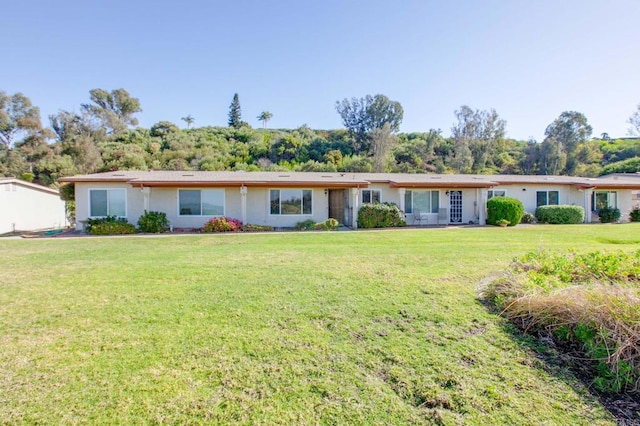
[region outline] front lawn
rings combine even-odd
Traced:
[[[545,364],[529,350],[528,341],[512,337],[507,321],[489,312],[477,299],[477,283],[508,266],[513,257],[539,248],[553,251],[635,250],[640,240],[640,224],[616,225],[538,226],[509,228],[427,229],[365,232],[248,234],[22,240],[0,240],[3,257],[0,279],[0,423],[59,423],[390,424],[616,424],[611,417],[571,373]]]

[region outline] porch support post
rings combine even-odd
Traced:
[[[584,195],[584,201],[585,219],[585,223],[590,223],[592,222],[592,218],[591,205],[590,207],[593,190],[594,189],[586,189],[583,191]]]
[[[359,189],[357,188],[351,188],[352,202],[353,207],[352,212],[352,228],[356,230],[358,226],[357,221],[359,206]]]
[[[405,200],[406,188],[400,188],[399,187],[398,192],[400,198],[399,203],[399,208],[403,213],[404,215],[405,211]]]
[[[240,187],[241,201],[241,219],[243,224],[247,224],[247,214],[246,205],[247,187],[243,186]]]
[[[143,200],[144,210],[148,212],[150,207],[149,208],[150,202],[149,203],[151,188],[149,187],[141,187],[141,191],[143,194]]]
[[[477,203],[478,201],[478,209],[479,225],[486,225],[486,205],[487,189],[481,188],[478,192]]]

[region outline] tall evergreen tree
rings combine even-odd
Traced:
[[[230,105],[228,117],[228,126],[235,128],[240,128],[242,124],[241,117],[241,109],[239,101],[238,93],[235,93],[231,104]]]

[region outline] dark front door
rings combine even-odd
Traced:
[[[345,224],[345,209],[346,205],[345,200],[346,195],[345,190],[333,190],[329,190],[329,218],[333,218],[337,220],[341,224]]]

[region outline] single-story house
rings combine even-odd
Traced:
[[[67,227],[68,223],[66,216],[65,202],[61,199],[57,190],[28,182],[14,178],[0,178],[0,234],[16,231],[29,231]]]
[[[597,220],[596,212],[605,205],[620,208],[624,221],[633,207],[632,191],[640,189],[640,181],[633,179],[603,179],[560,176],[346,173],[300,172],[116,171],[62,178],[60,182],[75,183],[77,229],[83,229],[87,219],[109,215],[123,217],[135,224],[144,211],[159,211],[165,213],[175,228],[199,228],[212,217],[221,216],[233,217],[245,223],[278,227],[292,227],[298,222],[310,219],[317,223],[333,217],[343,225],[356,228],[358,208],[364,203],[389,202],[396,203],[404,213],[408,224],[420,225],[486,223],[486,201],[493,196],[508,196],[522,200],[526,211],[533,213],[538,205],[565,204],[583,206],[586,212],[585,223]]]

